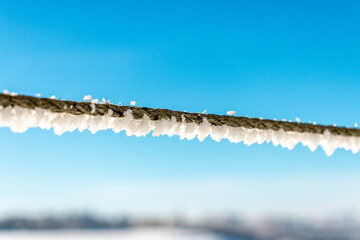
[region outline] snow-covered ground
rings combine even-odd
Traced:
[[[122,239],[131,240],[138,240],[142,239],[151,240],[226,240],[230,239],[222,236],[210,233],[180,229],[158,228],[140,228],[138,229],[114,230],[62,230],[40,231],[0,231],[0,239],[3,240],[118,240]]]

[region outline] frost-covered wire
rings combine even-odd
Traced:
[[[158,109],[130,106],[118,106],[108,103],[102,104],[86,95],[86,99],[92,102],[79,102],[59,100],[50,98],[41,98],[19,95],[0,94],[0,127],[10,127],[13,132],[23,132],[32,127],[39,127],[43,129],[54,129],[55,134],[59,135],[65,132],[77,130],[82,131],[87,129],[94,133],[100,130],[111,129],[115,132],[125,131],[127,135],[144,136],[150,133],[154,136],[165,135],[170,136],[179,135],[181,139],[186,139],[190,140],[196,137],[202,142],[208,136],[217,142],[227,138],[231,143],[244,142],[247,146],[256,143],[260,144],[271,141],[275,146],[280,145],[291,150],[298,142],[314,151],[320,145],[327,155],[331,155],[337,147],[357,153],[360,149],[360,129],[318,125],[293,122],[231,116],[174,111],[166,109]]]

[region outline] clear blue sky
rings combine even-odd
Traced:
[[[235,110],[239,116],[293,119],[298,116],[302,121],[351,126],[360,119],[360,5],[358,1],[100,1],[8,1],[0,0],[0,89],[7,89],[21,94],[49,96],[54,94],[58,98],[80,100],[86,94],[128,104],[133,99],[141,106],[200,112],[206,109],[208,113],[224,114],[228,110]],[[181,142],[178,137],[138,138],[106,131],[94,134],[75,132],[57,136],[51,131],[34,129],[22,134],[14,134],[9,129],[0,128],[0,215],[17,212],[21,213],[91,211],[103,213],[154,214],[231,212],[265,214],[271,213],[308,214],[344,211],[360,211],[360,195],[358,189],[360,181],[360,156],[339,149],[329,158],[319,149],[312,153],[307,148],[297,146],[291,151],[267,144],[248,147],[242,144],[231,144],[227,140],[217,143],[209,139],[200,144],[197,140]]]

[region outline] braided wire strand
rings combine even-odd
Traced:
[[[308,124],[304,123],[279,121],[264,119],[211,114],[193,113],[184,112],[165,109],[157,109],[144,107],[128,106],[118,106],[111,104],[96,104],[94,111],[91,105],[95,103],[70,101],[45,98],[40,98],[22,95],[13,96],[4,94],[0,94],[0,106],[5,107],[12,106],[16,106],[29,109],[39,108],[58,113],[67,113],[76,115],[80,115],[84,114],[96,116],[105,116],[111,109],[112,113],[112,117],[124,117],[126,110],[131,110],[134,119],[142,119],[145,114],[153,121],[164,119],[170,120],[173,116],[179,122],[184,121],[188,123],[194,123],[198,125],[206,118],[209,123],[214,126],[220,126],[225,125],[233,127],[241,127],[251,129],[272,130],[277,131],[282,129],[287,132],[312,133],[323,134],[327,129],[332,135],[347,136],[351,136],[360,137],[360,129],[352,128],[329,126]]]

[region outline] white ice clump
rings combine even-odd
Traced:
[[[85,95],[83,98],[83,100],[88,100],[89,101],[93,100],[92,96],[90,95]]]
[[[237,111],[227,111],[226,114],[231,116],[235,116],[236,112]]]
[[[83,100],[90,101],[92,102],[90,103],[99,104],[97,103],[102,104],[109,104],[112,102],[109,100],[105,100],[107,99],[103,98],[102,99],[99,103],[99,99],[92,99],[94,98],[90,95],[85,95],[83,98]]]
[[[124,117],[112,117],[113,113],[110,108],[105,116],[81,115],[76,115],[68,113],[57,113],[47,110],[39,108],[31,109],[24,108],[17,106],[9,106],[5,108],[0,106],[0,127],[9,127],[14,132],[24,132],[28,129],[38,127],[44,129],[54,129],[55,134],[60,135],[66,132],[71,132],[77,129],[81,132],[87,129],[92,133],[102,130],[112,129],[116,133],[124,130],[128,136],[133,135],[138,137],[145,136],[150,133],[154,136],[166,135],[170,136],[179,135],[180,139],[193,139],[197,136],[198,140],[202,141],[209,136],[214,140],[218,142],[223,139],[227,139],[233,143],[244,142],[247,146],[257,142],[259,144],[272,142],[274,146],[280,146],[292,150],[296,144],[300,143],[304,146],[306,146],[312,151],[316,150],[318,146],[322,147],[329,157],[337,148],[342,148],[357,153],[360,149],[360,137],[332,135],[327,129],[323,134],[292,132],[281,130],[277,131],[245,128],[244,127],[216,126],[211,125],[205,116],[201,124],[189,123],[185,122],[185,115],[182,115],[182,121],[178,122],[174,116],[170,119],[152,120],[146,115],[141,119],[134,119],[131,110],[127,110],[124,114]],[[94,113],[96,109],[96,103],[91,103],[91,112]],[[68,108],[72,108],[71,104]]]
[[[92,103],[90,104],[91,108],[91,112],[92,114],[95,113],[96,108],[95,103]]]
[[[15,92],[9,92],[8,90],[4,89],[3,92],[3,94],[12,96],[16,96],[19,95]]]
[[[132,101],[130,102],[131,106],[135,106],[137,104],[136,101]]]

